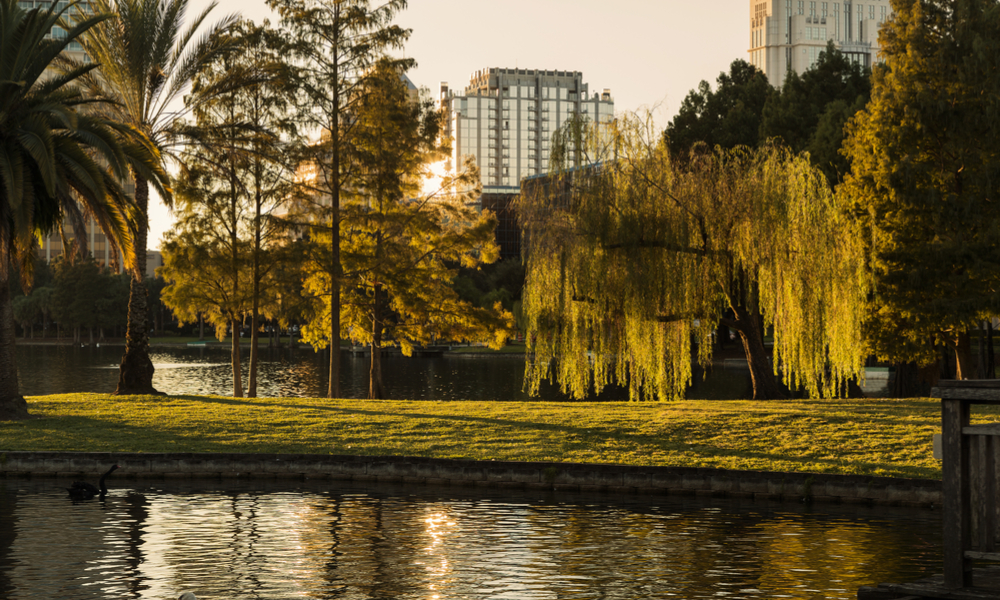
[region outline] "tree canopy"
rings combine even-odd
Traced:
[[[426,99],[411,100],[398,65],[391,61],[381,61],[373,67],[354,106],[353,143],[343,159],[355,175],[343,209],[342,252],[343,275],[342,324],[351,340],[372,346],[368,397],[382,399],[381,347],[398,345],[409,356],[415,344],[428,344],[437,340],[460,341],[488,341],[492,347],[502,346],[512,331],[512,315],[497,307],[482,308],[462,301],[451,285],[456,272],[450,265],[474,266],[495,261],[500,253],[492,235],[497,222],[491,213],[477,213],[474,206],[476,188],[470,193],[454,194],[456,183],[468,188],[468,173],[456,181],[445,180],[445,190],[428,194],[421,190],[427,164],[446,155],[447,146],[442,146],[442,114]],[[304,330],[304,340],[323,344],[328,326],[324,311]],[[306,281],[306,287],[319,293],[330,285],[325,273],[314,272]]]
[[[885,68],[875,70],[871,103],[851,121],[844,150],[853,167],[840,191],[846,205],[861,221],[871,248],[876,293],[867,328],[874,352],[886,360],[928,363],[935,359],[937,343],[956,351],[959,379],[975,376],[970,363],[968,328],[997,313],[1000,291],[1000,214],[995,207],[1000,193],[1000,5],[994,0],[893,0],[894,17],[882,27],[881,40]]]
[[[525,374],[529,388],[536,391],[541,380],[554,375],[564,390],[579,398],[614,381],[629,384],[632,398],[681,398],[691,378],[692,351],[704,366],[710,362],[714,324],[723,321],[740,333],[753,376],[755,398],[782,397],[785,393],[773,378],[779,371],[790,388],[804,387],[810,394],[834,395],[863,369],[859,329],[868,289],[862,250],[852,223],[837,206],[824,177],[806,158],[773,146],[697,152],[679,166],[662,139],[652,133],[647,121],[627,115],[608,133],[590,137],[606,144],[591,150],[590,167],[552,175],[533,192],[523,193],[518,207],[524,229],[527,276],[523,305],[530,348],[535,354]],[[767,364],[762,333],[768,326],[774,329],[774,365]]]
[[[831,40],[816,63],[801,75],[794,72],[789,73],[780,89],[769,99],[763,108],[760,127],[761,140],[778,139],[796,153],[808,151],[813,162],[825,173],[832,184],[840,181],[849,168],[849,164],[839,152],[844,138],[844,126],[848,119],[867,104],[871,94],[870,72],[861,65],[851,61],[836,49]]]
[[[756,147],[760,142],[761,120],[765,105],[775,92],[764,74],[746,61],[738,59],[733,62],[728,73],[723,72],[718,76],[716,89],[712,90],[708,81],[702,81],[697,90],[692,90],[683,101],[678,113],[667,127],[664,134],[668,148],[675,157],[684,157],[695,144],[704,143],[710,148],[717,146],[727,149],[743,146]]]
[[[400,50],[411,32],[392,23],[396,14],[407,6],[406,0],[389,0],[373,3],[369,0],[269,0],[269,5],[281,15],[280,25],[288,40],[287,52],[292,64],[293,100],[297,110],[297,119],[305,134],[317,137],[299,148],[299,158],[304,166],[298,181],[304,190],[304,217],[299,223],[313,239],[327,239],[327,246],[309,245],[313,251],[305,262],[316,280],[323,277],[330,284],[326,290],[312,289],[317,303],[324,305],[324,320],[328,325],[326,340],[330,348],[328,398],[339,396],[339,344],[344,335],[340,301],[343,272],[341,257],[342,194],[352,186],[352,170],[348,168],[346,155],[354,141],[355,120],[352,114],[375,64],[390,51]],[[413,59],[392,59],[395,65],[404,70],[414,64]]]

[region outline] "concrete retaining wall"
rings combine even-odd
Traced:
[[[85,476],[94,478],[115,462],[123,468],[114,476],[138,479],[163,478],[287,478],[402,483],[417,485],[453,485],[511,489],[537,489],[578,492],[605,492],[652,495],[686,495],[832,503],[857,503],[931,507],[941,505],[941,482],[933,480],[672,467],[652,467],[566,463],[473,461],[406,457],[337,456],[318,455],[193,453],[148,454],[140,453],[0,452],[0,477],[54,476],[69,478]]]

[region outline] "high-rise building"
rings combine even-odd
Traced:
[[[455,94],[444,82],[441,86],[441,102],[448,112],[449,129],[452,139],[452,165],[460,169],[465,157],[474,157],[479,168],[484,193],[517,193],[522,178],[548,172],[551,135],[576,113],[594,122],[608,123],[614,117],[614,103],[609,89],[591,95],[580,72],[525,69],[488,68],[475,73],[462,95]]]
[[[870,67],[879,60],[878,29],[893,14],[889,0],[873,0],[834,2],[811,0],[750,0],[750,39],[749,62],[765,73],[772,86],[780,86],[789,70],[801,74],[817,62],[820,53],[824,51],[828,41],[832,41],[838,50],[854,62]]]

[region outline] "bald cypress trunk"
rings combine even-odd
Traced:
[[[384,392],[382,384],[381,358],[382,322],[382,293],[381,285],[376,284],[374,288],[372,318],[372,337],[369,388],[368,399],[384,399]]]

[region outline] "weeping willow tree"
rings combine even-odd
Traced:
[[[710,365],[714,328],[720,322],[739,333],[750,367],[755,399],[787,397],[787,389],[803,388],[812,396],[831,396],[843,392],[848,381],[864,373],[860,325],[869,285],[855,225],[838,207],[822,173],[810,165],[809,159],[776,147],[711,151],[697,147],[683,166],[673,161],[647,120],[630,115],[600,129],[571,123],[553,143],[561,148],[552,159],[594,166],[563,170],[527,183],[517,206],[523,227],[527,277],[523,305],[532,359],[526,370],[526,385],[533,394],[543,379],[556,379],[565,392],[580,398],[615,381],[629,385],[631,398],[676,399],[682,397],[692,378],[693,357],[703,366]],[[773,363],[765,351],[764,334],[773,327]]]

